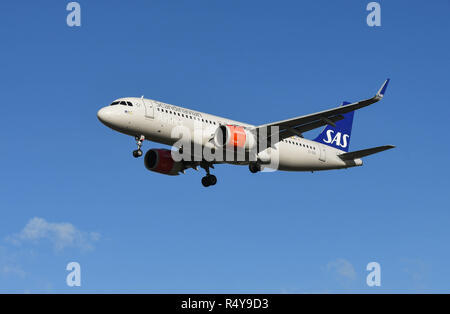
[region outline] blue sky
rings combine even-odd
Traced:
[[[82,27],[69,28],[66,24],[66,1],[4,1],[0,3],[1,73],[0,82],[2,93],[0,227],[0,292],[262,292],[281,293],[328,292],[449,292],[449,156],[446,123],[450,114],[448,95],[450,64],[449,57],[450,1],[381,1],[381,27],[370,28],[366,23],[366,1],[81,1]],[[263,173],[252,175],[246,167],[216,166],[217,186],[205,190],[200,183],[203,172],[188,171],[186,175],[169,177],[146,171],[142,159],[131,158],[135,140],[108,129],[97,120],[96,111],[118,97],[142,96],[255,124],[260,124],[330,108],[344,101],[356,101],[373,95],[387,76],[392,79],[384,100],[355,114],[350,150],[394,143],[398,148],[366,159],[364,168],[317,173]],[[66,286],[66,264],[73,261],[81,263],[82,287],[72,288]],[[373,260],[381,264],[381,287],[366,286],[366,265]],[[162,146],[145,141],[144,149]]]

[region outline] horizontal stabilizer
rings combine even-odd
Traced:
[[[342,160],[353,160],[355,159],[364,157],[377,153],[390,149],[395,148],[395,146],[391,145],[384,145],[386,146],[381,146],[362,150],[346,153],[338,155]]]

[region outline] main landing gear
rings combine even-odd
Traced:
[[[259,163],[255,162],[251,162],[250,164],[249,162],[249,169],[251,173],[256,173],[260,171],[261,171],[261,165]]]
[[[133,156],[136,158],[142,157],[143,153],[141,149],[142,144],[145,139],[145,137],[146,136],[142,135],[139,137],[136,136],[135,138],[138,149],[133,151]]]
[[[217,179],[216,176],[212,175],[205,175],[207,176],[203,177],[201,181],[203,186],[206,187],[208,187],[216,184],[217,183]]]
[[[206,187],[212,186],[216,184],[217,183],[217,179],[215,175],[210,174],[210,169],[209,171],[210,165],[208,164],[204,164],[200,166],[206,171],[206,176],[203,177],[201,181],[203,186]],[[211,167],[212,168],[213,168],[212,164]]]

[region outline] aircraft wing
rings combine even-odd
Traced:
[[[390,79],[387,79],[381,87],[374,97],[354,103],[349,104],[331,109],[307,115],[297,117],[289,119],[261,125],[255,128],[258,134],[267,134],[268,139],[273,136],[270,132],[271,127],[279,127],[279,140],[295,135],[301,136],[302,133],[325,125],[329,124],[334,126],[334,122],[343,119],[342,115],[351,111],[357,110],[377,102],[383,98]]]

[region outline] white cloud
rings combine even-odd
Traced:
[[[332,261],[327,264],[327,270],[334,273],[341,278],[349,280],[355,280],[356,278],[356,272],[352,264],[348,261],[344,259],[340,258],[337,259],[333,261]]]
[[[86,232],[78,230],[76,227],[69,223],[51,223],[42,218],[35,217],[28,222],[21,232],[12,236],[7,239],[16,244],[21,244],[25,242],[37,242],[44,239],[49,240],[53,245],[56,250],[62,250],[68,247],[76,247],[85,250],[89,250],[93,249],[93,243],[99,240],[100,236],[98,233],[92,232]]]
[[[429,268],[425,262],[419,259],[402,259],[402,271],[406,273],[410,278],[412,282],[412,286],[416,289],[421,290],[425,290],[428,286],[427,282],[429,270]]]
[[[2,274],[9,275],[9,274],[18,276],[22,278],[24,278],[26,275],[25,271],[20,268],[19,266],[14,265],[3,265],[2,267],[1,265],[0,271]]]
[[[6,247],[0,246],[0,276],[6,276],[10,275],[17,276],[23,279],[26,275],[25,271],[16,263],[16,254],[12,254]]]

